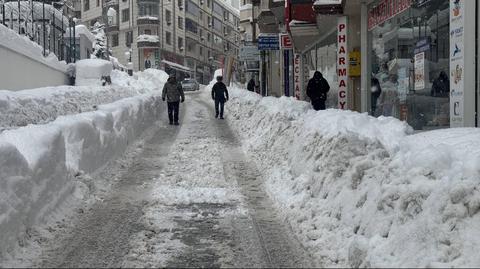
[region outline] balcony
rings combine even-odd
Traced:
[[[137,42],[137,47],[140,48],[156,48],[160,47],[160,39],[158,35],[147,35],[143,34],[145,35],[139,35],[136,40]]]
[[[139,16],[137,19],[137,24],[140,25],[152,25],[159,24],[159,18],[155,16]]]

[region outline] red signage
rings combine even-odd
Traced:
[[[374,7],[368,12],[368,29],[371,30],[376,26],[381,24],[387,20],[397,15],[411,7],[412,3],[412,0],[382,0]]]
[[[294,46],[292,46],[292,42],[289,36],[290,35],[285,34],[281,34],[280,36],[281,40],[281,48],[286,49],[290,49]]]

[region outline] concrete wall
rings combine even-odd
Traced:
[[[1,45],[0,46],[0,90],[19,90],[43,87],[48,86],[56,86],[68,84],[68,78],[64,72],[49,66]]]

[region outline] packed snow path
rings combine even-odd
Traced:
[[[277,216],[272,203],[264,191],[260,174],[255,165],[243,153],[238,142],[226,122],[214,119],[212,106],[204,101],[199,93],[188,94],[186,104],[181,106],[181,127],[167,126],[162,122],[147,131],[143,143],[133,147],[122,159],[106,168],[99,175],[94,175],[92,181],[105,181],[118,180],[111,190],[101,195],[96,203],[79,211],[70,228],[60,229],[56,235],[45,244],[36,265],[44,267],[242,267],[311,267],[310,258],[295,239],[290,237],[292,233]]]

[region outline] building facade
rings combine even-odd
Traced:
[[[306,86],[315,71],[320,71],[331,86],[326,107],[366,112],[373,116],[390,116],[405,121],[417,130],[428,130],[453,127],[478,127],[478,113],[480,109],[478,54],[477,34],[480,21],[477,15],[480,9],[478,1],[458,0],[362,0],[357,1],[335,0],[317,0],[253,1],[241,6],[242,28],[247,34],[251,22],[257,22],[256,44],[260,52],[260,83],[265,90],[261,93],[265,95],[289,95],[301,100],[309,101],[306,95]],[[285,46],[281,40],[287,34],[293,46]],[[277,46],[269,44],[278,34]],[[284,92],[274,90],[283,88]],[[242,14],[245,9],[245,20]]]
[[[180,78],[187,77],[194,77],[201,83],[208,83],[215,69],[222,67],[226,57],[236,58],[239,50],[239,12],[228,3],[217,0],[111,0],[107,1],[97,0],[82,0],[82,23],[92,26],[97,22],[106,23],[106,30],[108,42],[113,55],[124,65],[131,63],[135,71],[151,68],[159,68],[171,73],[175,72]]]

